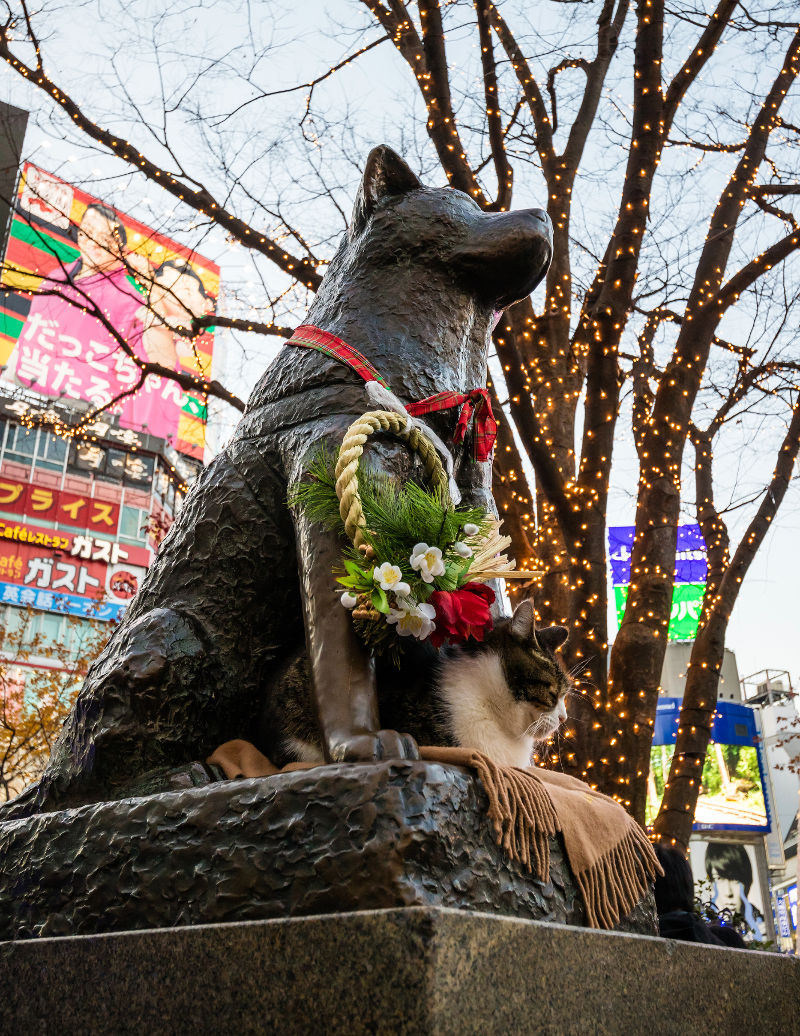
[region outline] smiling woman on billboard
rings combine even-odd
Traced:
[[[142,331],[136,340],[135,351],[150,360],[174,369],[195,366],[192,342],[178,330],[192,325],[193,318],[211,314],[214,303],[206,293],[202,280],[189,262],[183,259],[169,259],[143,278],[148,286],[147,302],[140,307],[138,314],[142,321]],[[146,428],[154,435],[167,439],[175,423],[168,405],[170,400],[180,406],[185,395],[176,384],[154,376],[147,376],[142,390],[124,399],[121,420],[123,424]]]
[[[6,313],[6,326],[17,324],[16,344],[5,366],[16,382],[45,396],[86,401],[119,417],[120,426],[146,431],[175,445],[180,450],[201,458],[204,435],[204,405],[170,379],[151,374],[144,378],[137,360],[153,362],[172,370],[205,374],[210,370],[212,335],[207,330],[191,340],[181,333],[195,318],[214,312],[213,294],[218,290],[218,267],[199,256],[184,257],[185,249],[100,201],[33,166],[26,165],[14,218],[3,273],[4,284],[18,292],[14,314]],[[107,324],[126,342],[127,352]]]

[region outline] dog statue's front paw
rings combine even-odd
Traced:
[[[415,740],[409,735],[390,730],[381,730],[376,732],[353,735],[338,738],[330,747],[330,757],[333,762],[374,762],[395,759],[406,759],[415,760],[419,759],[419,750]]]

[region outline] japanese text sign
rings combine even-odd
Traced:
[[[207,329],[190,341],[177,330],[213,313],[219,291],[219,269],[215,264],[55,176],[27,162],[23,167],[2,274],[5,291],[0,308],[0,362],[15,382],[45,396],[88,402],[118,416],[120,425],[162,438],[179,450],[202,461],[206,415],[205,399],[180,387],[175,381],[150,373],[144,378],[136,360],[154,362],[182,373],[211,377],[213,330]]]
[[[696,635],[700,617],[707,574],[707,557],[704,539],[699,525],[678,525],[673,593],[668,636],[669,640],[692,640]],[[618,626],[622,623],[626,605],[631,577],[631,559],[635,530],[633,526],[618,526],[608,528],[609,557]]]
[[[707,560],[705,543],[699,525],[678,525],[675,573],[675,583],[705,583],[707,579]],[[612,584],[616,586],[627,585],[631,582],[630,562],[635,530],[633,526],[624,526],[608,528],[609,555],[612,577]]]
[[[131,562],[142,561],[144,552],[142,548],[126,547],[111,541],[75,535],[70,555],[42,551],[40,547],[0,540],[0,603],[78,615],[94,615],[99,618],[115,619],[136,591],[146,572],[146,567]]]
[[[668,634],[668,640],[693,640],[696,635],[702,608],[705,584],[676,583],[673,588],[673,593]],[[621,625],[626,606],[629,588],[625,586],[614,586],[614,592],[616,613],[618,625]]]
[[[96,601],[90,598],[64,593],[54,593],[48,590],[39,590],[0,581],[0,604],[9,604],[22,607],[30,606],[34,609],[84,617],[90,617],[105,621],[117,621],[125,611],[125,604],[108,601]]]
[[[113,535],[118,531],[120,508],[118,503],[100,500],[84,495],[55,490],[8,478],[0,475],[0,511],[27,516],[33,519],[44,519],[59,524]]]

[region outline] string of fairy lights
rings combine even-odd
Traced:
[[[550,151],[541,155],[543,171],[551,187],[548,199],[548,209],[556,231],[565,231],[568,226],[572,186],[575,170],[568,170],[563,163],[556,164],[551,135],[547,131],[549,121],[538,96],[533,96],[534,114],[544,131],[542,135],[548,143]],[[601,504],[600,493],[593,487],[563,478],[563,491],[573,512],[586,512],[586,506]],[[569,293],[569,274],[565,273],[554,284],[548,283],[547,312],[559,312],[568,322],[571,308]],[[580,568],[589,569],[592,562],[588,559],[571,556],[569,562],[573,572],[573,582],[562,580],[572,594],[578,594],[584,586]],[[558,402],[552,381],[544,377],[545,402],[544,413],[539,409],[537,416],[546,424],[547,416],[557,408]],[[535,87],[535,81],[526,64],[516,55],[510,55],[522,87],[529,92]],[[597,602],[599,595],[594,593],[585,599],[584,605],[574,621],[574,626],[580,630],[588,618],[588,609]],[[565,402],[575,404],[580,393],[579,387],[563,391],[565,378],[559,374],[558,379]],[[533,373],[523,366],[524,389],[529,393],[536,388]],[[581,775],[591,780],[594,760],[588,759]],[[601,324],[596,319],[591,326],[595,340],[601,339]],[[583,628],[582,637],[590,643],[596,639],[593,629]],[[558,533],[548,530],[552,545],[560,546]],[[588,340],[580,343],[580,352],[586,357],[590,347]],[[539,338],[538,343],[545,351],[550,343],[544,338]],[[544,435],[544,445],[552,450],[553,440]],[[574,460],[574,451],[569,447],[566,461]],[[611,749],[618,741],[613,734],[608,742]],[[527,325],[532,328],[536,325],[533,317],[527,317]],[[580,532],[585,533],[589,523],[580,522]],[[601,754],[600,765],[608,765],[608,758]],[[519,396],[511,395],[511,402],[519,405]],[[601,730],[602,724],[595,720],[593,730]],[[617,719],[625,720],[625,710],[620,710]],[[596,687],[594,696],[599,699],[603,692]],[[575,752],[568,752],[566,758],[574,761]],[[593,438],[593,429],[588,428],[586,438]],[[617,320],[613,330],[621,330],[621,323]],[[579,647],[574,653],[578,659],[583,653]],[[620,247],[615,258],[621,258],[624,253]],[[558,351],[564,360],[566,351],[563,347]],[[558,464],[559,458],[551,452],[551,459]],[[531,338],[531,332],[523,332],[523,338]],[[541,378],[537,377],[540,386],[537,395],[541,397]],[[633,207],[629,201],[626,211],[631,212]],[[504,371],[509,372],[510,364],[504,364]],[[569,182],[562,182],[570,171]],[[505,343],[500,338],[497,344],[502,347]],[[610,711],[611,703],[606,702],[606,709]],[[633,227],[634,231],[642,232],[640,227]],[[613,316],[613,310],[609,308],[608,314]],[[619,279],[614,286],[620,288]],[[597,279],[603,273],[599,269]],[[550,761],[557,759],[554,753]],[[603,464],[608,457],[602,456]],[[559,472],[564,476],[563,466]],[[622,755],[618,761],[625,762]],[[544,150],[540,143],[540,153]]]
[[[507,495],[501,507],[522,506],[521,524],[540,553],[555,563],[544,588],[543,609],[552,610],[564,596],[579,602],[571,620],[578,643],[573,656],[589,666],[606,657],[605,621],[592,621],[605,602],[605,564],[586,552],[598,520],[604,518],[621,384],[618,368],[620,342],[634,307],[632,297],[649,218],[651,191],[679,104],[714,54],[737,3],[722,0],[666,89],[662,76],[664,0],[638,0],[629,153],[611,248],[598,264],[573,334],[572,277],[569,258],[573,190],[582,152],[556,154],[554,126],[533,71],[497,6],[489,0],[474,0],[482,65],[481,85],[499,189],[496,207],[482,188],[468,158],[450,92],[442,10],[437,0],[417,0],[418,29],[404,4],[385,6],[377,0],[364,2],[412,71],[425,106],[427,129],[450,184],[470,194],[484,209],[504,211],[510,205],[514,169],[501,155],[503,139],[493,39],[497,40],[533,121],[555,239],[555,260],[547,279],[545,312],[538,318],[529,306],[522,330],[507,323],[494,341],[509,391],[509,406],[516,417],[529,411],[540,432],[523,445],[554,472],[558,498],[532,501],[524,473],[507,466],[499,474]],[[673,560],[647,552],[649,496],[663,480],[680,500],[682,458],[692,406],[721,317],[752,284],[800,246],[796,225],[779,250],[770,245],[749,263],[741,286],[724,278],[731,242],[761,165],[771,133],[781,125],[780,107],[799,70],[800,36],[798,32],[756,118],[748,126],[736,171],[721,195],[697,262],[695,283],[680,320],[676,347],[659,380],[636,440],[640,463],[638,525],[628,601],[628,619],[650,630],[654,653],[665,650],[669,608],[648,604],[647,586],[671,581]],[[225,210],[204,190],[195,190],[158,167],[130,143],[97,127],[44,73],[38,43],[35,39],[36,69],[14,57],[7,32],[0,39],[0,54],[19,74],[44,90],[85,132],[177,198],[218,223],[247,248],[260,251],[306,290],[314,291],[320,279],[317,263],[293,255],[275,238],[252,229]],[[640,747],[651,743],[654,717],[646,713],[655,688],[613,687],[613,671],[607,690],[580,688],[594,710],[595,758],[585,758],[578,772],[595,787],[602,783],[623,805],[632,806],[631,787],[646,775]],[[565,409],[573,418],[584,390],[587,395],[580,459],[577,465],[575,442],[559,442],[552,423]],[[582,63],[588,86],[592,75],[604,76],[599,41],[596,58]],[[620,748],[632,732],[639,758],[630,760]],[[677,502],[659,517],[665,526],[677,524]],[[691,759],[690,787],[695,787],[700,759]],[[370,43],[339,64],[342,69],[372,47]],[[616,23],[599,26],[607,45]],[[567,750],[567,763],[577,764],[577,753]],[[676,752],[678,768],[688,757]],[[720,603],[718,593],[706,607]]]
[[[77,425],[70,424],[66,415],[62,418],[54,408],[50,407],[41,410],[32,408],[19,416],[19,423],[28,433],[42,427],[67,443],[90,444],[98,444],[104,440],[103,434],[95,431],[96,419]],[[185,494],[188,490],[188,484],[173,465],[165,458],[161,458],[169,469],[171,481],[180,492]],[[139,453],[139,444],[132,442],[125,447],[133,454]]]
[[[646,70],[635,69],[636,100],[629,166],[623,198],[623,205],[615,237],[619,244],[608,269],[601,265],[596,272],[595,284],[619,292],[625,287],[622,276],[613,276],[613,259],[621,266],[627,261],[635,277],[635,262],[645,230],[649,204],[649,191],[672,121],[656,115],[659,104],[652,103],[657,95],[660,102],[665,100],[661,84],[661,57],[655,57]],[[475,3],[478,18],[489,9],[493,14],[492,28],[504,35],[502,42],[522,88],[528,98],[539,133],[538,145],[544,174],[549,183],[548,208],[556,231],[565,231],[569,224],[569,205],[573,183],[561,181],[575,171],[556,163],[549,120],[534,78],[493,4]],[[429,133],[442,132],[450,139],[444,146],[451,157],[462,163],[467,161],[447,96],[438,91],[409,17],[396,20],[393,41],[399,50],[402,43],[411,44],[415,74],[428,110]],[[674,458],[675,448],[670,433],[685,441],[686,426],[667,415],[662,416],[662,427],[650,422],[650,434],[654,440],[666,433],[664,448],[670,450],[663,471],[650,450],[642,447],[642,462],[650,460],[650,481],[644,477],[644,486],[652,491],[654,481],[663,474],[680,490],[680,460]],[[727,19],[719,10],[712,15],[707,30],[682,67],[684,80],[677,91],[684,92],[714,51]],[[580,357],[588,356],[591,346],[589,339],[602,343],[607,325],[619,337],[630,310],[629,303],[621,308],[610,305],[588,322],[588,334],[578,342]],[[612,751],[624,736],[624,724],[630,717],[626,693],[613,694],[602,705],[611,721],[611,730],[606,747]],[[603,503],[602,495],[592,483],[570,482],[565,477],[563,490],[572,509],[579,512]],[[554,283],[548,282],[547,313],[560,312],[568,321],[570,313],[569,275],[565,273]],[[715,270],[719,282],[713,285],[709,278],[698,292],[698,309],[707,301],[718,301],[721,313],[725,307],[718,295],[722,283],[723,265],[718,265]],[[570,555],[569,560],[574,576],[568,587],[571,594],[579,594],[585,585],[580,570],[589,570],[592,563],[590,559]],[[432,30],[444,41],[438,6],[419,3],[420,26],[424,37],[431,10],[437,15]],[[553,382],[545,377],[543,385],[548,394],[537,415],[545,425],[547,414],[553,412],[559,404]],[[524,363],[520,363],[524,389],[529,394],[534,391],[541,397],[542,380],[535,377]],[[646,0],[639,7],[642,28],[659,21],[652,16],[658,10],[663,18],[663,9]],[[651,575],[657,578],[670,578],[660,565],[649,566],[644,563],[633,571],[640,581]],[[588,595],[573,624],[579,631],[588,619],[590,607],[597,602],[599,594]],[[630,726],[635,735],[646,729],[645,743],[651,743],[654,718],[648,716],[643,723],[633,719]],[[648,165],[636,165],[647,137],[656,140],[657,145]],[[668,617],[662,616],[651,632],[655,640],[665,640]],[[460,169],[452,170],[445,154],[445,171],[452,184],[469,177]],[[575,404],[580,394],[580,387],[562,393],[563,404]],[[632,773],[622,773],[616,779],[618,787],[630,787]],[[370,3],[371,8],[387,27],[389,14]],[[467,189],[485,205],[484,194],[476,184]],[[590,778],[596,761],[588,758],[582,776]],[[532,329],[523,333],[523,338],[530,338],[538,321],[529,316],[526,323]],[[512,468],[501,476],[502,481],[516,482],[517,474]],[[731,223],[711,227],[709,236],[736,224],[731,217]],[[596,639],[593,629],[583,629],[581,636],[590,643]],[[608,767],[611,762],[608,752],[601,752],[598,765]],[[628,807],[632,803],[624,790],[614,795]],[[754,261],[766,271],[772,267],[761,255]],[[609,465],[608,451],[599,454],[600,465]],[[546,534],[558,545],[559,535],[549,527]],[[598,732],[609,725],[595,720],[591,728]],[[690,361],[696,366],[701,364],[703,356],[695,352]],[[512,392],[509,401],[516,406],[520,406],[520,395]],[[636,602],[637,582],[633,581],[631,586],[632,604]],[[592,427],[585,430],[585,439],[592,440],[596,434]],[[667,377],[667,387],[676,387],[679,378]],[[544,445],[552,450],[553,438],[543,435]],[[786,88],[780,94],[781,100],[796,72],[791,69]],[[551,343],[540,337],[537,342],[545,351]],[[759,163],[752,163],[749,180],[755,176]],[[610,400],[612,394],[601,389],[599,398]],[[538,535],[531,518],[525,528]],[[615,762],[625,765],[626,755],[618,754]],[[744,195],[737,202],[738,210],[742,209],[747,199]],[[642,701],[648,696],[644,689],[635,694]],[[574,460],[574,451],[569,447],[565,459]],[[694,314],[687,306],[686,321],[692,321]],[[637,767],[636,779],[642,778],[646,771]],[[637,106],[644,112],[637,127]],[[770,104],[776,113],[780,103],[774,99]],[[588,522],[581,522],[580,532],[588,531]],[[503,362],[504,373],[511,373],[511,365]],[[551,451],[551,459],[558,465],[560,457]],[[501,350],[506,342],[498,336],[497,345]],[[511,500],[520,499],[520,494],[511,490]],[[608,472],[602,468],[593,473],[600,477]],[[657,618],[650,609],[646,617],[652,621]],[[558,383],[563,389],[565,377],[558,375]],[[562,348],[557,351],[563,361],[566,351]],[[687,399],[691,390],[683,387],[682,392]],[[594,697],[601,698],[603,693],[598,687]],[[503,186],[508,190],[511,186],[510,177]],[[798,243],[796,237],[788,243],[793,247]],[[481,51],[486,54],[489,47],[484,43]],[[628,276],[627,286],[632,286],[633,277]],[[567,759],[574,759],[575,753],[567,753]],[[604,650],[608,645],[603,642],[597,645]],[[497,113],[490,109],[486,115],[493,116]],[[580,649],[574,653],[580,658],[582,653]],[[740,297],[736,292],[731,303]]]
[[[628,720],[628,711],[620,706],[625,705],[626,695],[622,692],[605,703],[605,710],[610,713],[616,704],[617,708],[614,718],[620,721]],[[719,283],[713,286],[707,281],[708,290],[704,291],[702,287],[699,293],[701,304],[703,299],[713,300],[717,299],[717,293],[722,282],[723,268],[719,265],[715,271],[719,278]],[[793,80],[796,73],[793,67],[796,59],[790,59],[781,74],[787,74],[788,83],[785,88],[780,91],[779,99],[785,96],[789,83]],[[667,473],[674,483],[679,486],[679,463],[673,462],[667,465]],[[667,414],[664,423],[672,432],[682,433],[685,429],[676,421],[672,421]],[[771,268],[771,263],[765,260],[763,252],[753,263],[754,268],[762,267],[764,272]],[[608,740],[608,749],[614,748],[623,732],[622,727],[617,727],[617,736],[612,733]],[[631,781],[631,774],[622,774],[617,779],[617,785],[629,785]],[[573,584],[569,586],[571,592],[581,591],[582,583],[579,576]],[[662,629],[655,628],[652,632],[655,638],[665,633],[666,622],[662,621]],[[583,776],[589,776],[588,771],[595,766],[594,760],[588,759],[586,763],[586,768],[583,772]],[[589,618],[585,607],[580,613],[576,625]],[[530,374],[527,370],[523,369],[527,389],[532,388]],[[601,765],[608,766],[610,762],[607,754],[601,754],[599,761]],[[630,799],[623,794],[614,795],[627,806],[631,804]],[[786,242],[789,247],[793,248],[799,243],[796,235]],[[546,400],[545,413],[553,409],[552,395]],[[598,498],[592,492],[590,487],[588,494],[583,493],[585,503],[587,495],[593,503]],[[579,567],[581,560],[571,556],[570,561],[573,568]],[[596,731],[602,730],[603,724],[595,720],[592,727]],[[592,326],[595,331],[595,338],[599,337],[599,327],[598,322],[594,321]],[[634,721],[632,728],[634,733],[638,733],[642,725]],[[658,436],[661,430],[657,426],[650,428],[654,437]],[[624,248],[619,246],[616,253],[617,259],[625,254]],[[777,110],[778,101],[772,99],[769,103],[773,111]],[[625,754],[620,754],[616,761],[623,765],[626,761]],[[738,200],[738,209],[742,209],[747,198],[743,197]],[[657,576],[665,574],[656,565],[652,573]],[[750,182],[755,175],[758,165],[754,163],[751,171]],[[659,125],[663,139],[666,135],[664,124],[662,120]],[[635,574],[642,576],[647,574],[643,565]],[[639,147],[639,141],[634,137],[632,144],[633,151]],[[551,193],[550,201],[558,201],[560,196],[556,193]],[[654,722],[653,718],[648,718],[645,725],[651,729]],[[637,768],[636,777],[640,778],[644,776],[644,770]],[[701,362],[701,356],[695,353],[693,360],[695,364]],[[738,299],[740,293],[734,293],[729,303],[734,302]],[[639,176],[645,176],[648,170],[642,168],[638,170]],[[639,691],[638,696],[642,699],[646,697],[646,691]],[[651,130],[651,124],[644,122],[643,129]],[[620,281],[616,280],[612,283],[615,288],[620,288]],[[668,379],[668,385],[676,385],[676,379]],[[594,431],[590,428],[587,432],[587,438],[591,438]],[[617,320],[614,325],[614,330],[620,330],[620,324]],[[719,670],[719,665],[714,663],[713,668],[716,675]],[[518,403],[520,398],[511,396],[512,403]],[[690,781],[692,788],[697,783],[694,776]],[[552,389],[552,384],[546,381],[545,385],[548,390]],[[631,593],[635,593],[636,582],[631,585]],[[684,397],[689,395],[689,389],[683,388]],[[632,231],[641,233],[643,228],[632,228]],[[547,345],[546,340],[540,339],[539,344],[543,346]],[[654,618],[653,611],[648,611],[648,618]],[[574,753],[567,753],[567,759],[574,758]],[[687,319],[692,320],[692,313],[687,311]],[[628,246],[629,255],[634,251],[633,246]],[[510,369],[508,364],[504,364],[504,369],[507,373]],[[633,203],[629,201],[627,205],[628,210],[633,207]],[[588,526],[583,522],[581,528],[584,532]],[[590,597],[585,603],[590,606],[593,602]],[[693,725],[689,730],[693,735],[696,729]],[[720,299],[720,310],[726,307]],[[698,765],[702,760],[695,760],[692,765]],[[560,213],[562,219],[566,220],[566,213]],[[727,230],[729,225],[723,222],[723,229]],[[683,755],[679,754],[678,758],[679,762],[683,761]],[[584,559],[583,563],[586,568],[589,562]],[[643,21],[646,25],[649,20],[646,16]],[[657,156],[652,168],[658,164]],[[645,455],[643,459],[647,460],[647,451],[643,451]],[[553,305],[548,299],[548,309]],[[643,201],[643,207],[646,207],[646,197]],[[662,473],[656,469],[656,477]],[[534,321],[529,318],[528,322],[532,325]],[[702,54],[702,50],[698,48],[698,55]],[[608,315],[613,316],[612,312],[609,308]],[[579,491],[587,488],[578,486]],[[503,341],[499,339],[498,344],[503,345]],[[556,456],[552,455],[552,460],[557,460]],[[704,668],[709,664],[701,663]],[[776,124],[772,121],[770,128]],[[653,487],[646,484],[648,489]],[[641,75],[637,71],[637,78]],[[682,727],[680,733],[684,733]],[[555,226],[560,227],[557,222]],[[550,446],[551,442],[545,444]],[[599,697],[599,692],[595,693]]]

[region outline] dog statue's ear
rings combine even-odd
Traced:
[[[386,196],[402,194],[421,187],[421,182],[402,158],[386,145],[380,145],[372,150],[368,157],[362,180],[356,197],[350,229],[351,235],[360,232],[379,202]]]

